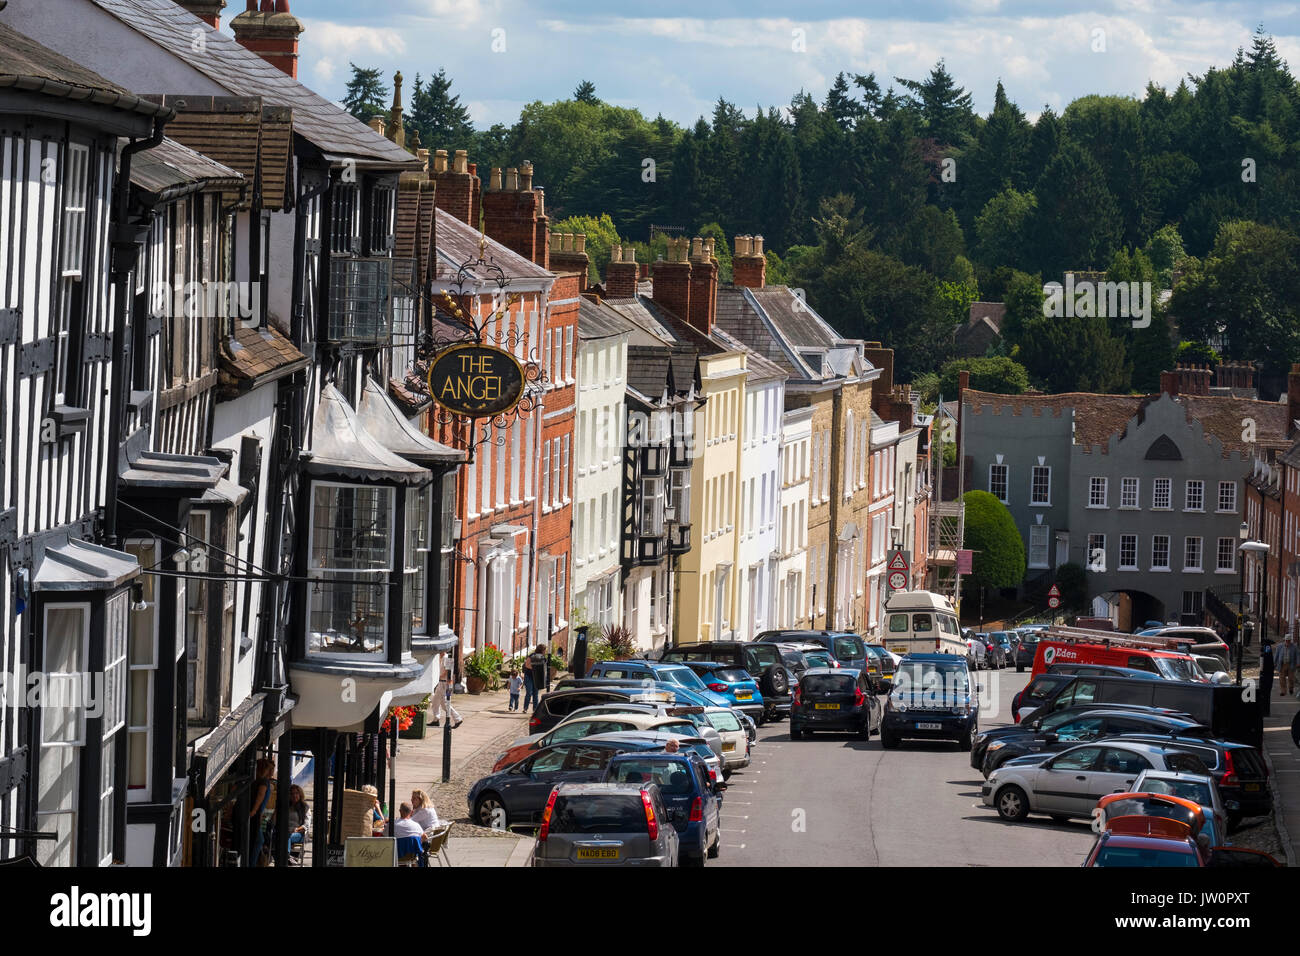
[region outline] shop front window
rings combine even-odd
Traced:
[[[409,612],[406,618],[408,634],[428,634],[426,583],[431,542],[433,495],[433,485],[428,485],[422,488],[408,488],[406,492],[406,533],[404,593]]]
[[[439,630],[450,631],[452,618],[452,593],[451,584],[455,553],[455,497],[456,483],[454,473],[443,478],[441,500],[441,528],[439,580]]]
[[[392,488],[319,482],[313,486],[309,578],[307,654],[320,656],[354,658],[359,656],[381,658],[385,657],[388,613],[387,589],[393,554],[394,492]]]

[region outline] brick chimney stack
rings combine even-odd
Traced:
[[[550,233],[550,271],[557,273],[577,273],[579,277],[579,294],[585,293],[588,283],[589,257],[585,249],[586,234],[560,233]]]
[[[706,334],[710,334],[715,323],[719,266],[715,257],[715,240],[696,237],[691,241],[690,297],[688,322]]]
[[[636,297],[638,278],[638,268],[635,258],[635,248],[630,245],[626,247],[615,246],[611,248],[611,259],[607,267],[605,289],[607,299],[631,299]]]
[[[289,0],[261,0],[260,10],[255,0],[247,0],[247,8],[230,22],[236,41],[295,79],[298,74],[298,38],[304,29],[301,23],[289,10]]]
[[[533,168],[531,162],[525,161],[519,168],[508,167],[502,178],[500,169],[494,168],[491,173],[490,188],[482,195],[483,225],[485,233],[511,250],[545,268],[549,268],[549,224],[545,215],[543,193],[533,187]]]
[[[654,263],[652,282],[652,299],[684,321],[690,321],[691,315],[690,309],[692,292],[692,266],[688,258],[691,240],[669,238],[667,249],[668,258]]]
[[[176,0],[177,4],[192,14],[205,22],[214,29],[219,29],[221,13],[226,6],[226,0]]]
[[[763,236],[745,236],[735,237],[735,254],[733,258],[733,284],[736,286],[759,289],[765,287],[765,270],[766,262],[763,250]]]
[[[1178,363],[1175,370],[1178,377],[1179,393],[1186,395],[1204,396],[1210,394],[1210,383],[1211,373],[1208,366],[1197,364],[1188,364]]]
[[[884,348],[880,342],[871,341],[864,344],[864,356],[873,366],[882,370],[881,374],[874,385],[872,391],[873,399],[877,396],[884,397],[890,395],[894,387],[893,375],[894,367],[894,349]]]
[[[1160,374],[1160,389],[1161,393],[1176,397],[1179,393],[1180,379],[1180,374],[1176,371],[1167,371]]]
[[[435,152],[432,176],[436,184],[435,205],[473,228],[478,229],[478,222],[474,214],[474,196],[477,179],[469,171],[466,150],[457,150],[449,168],[447,150],[438,148]]]

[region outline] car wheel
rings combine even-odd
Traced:
[[[887,731],[882,728],[880,733],[881,739],[881,744],[884,749],[896,749],[899,745],[899,739],[893,734]]]
[[[865,740],[869,740],[871,735],[870,726],[870,722],[868,719],[859,729],[856,735],[858,739]]]
[[[769,695],[775,698],[787,696],[790,691],[790,680],[783,666],[776,664],[771,664],[764,672],[761,679],[760,690],[765,695]]]
[[[1000,817],[1011,822],[1020,822],[1027,817],[1029,810],[1027,795],[1019,786],[1007,785],[999,790],[995,798],[995,805]]]
[[[707,857],[710,859],[717,859],[720,853],[720,834],[718,834],[707,852]]]
[[[496,828],[499,822],[501,829],[509,829],[509,819],[503,801],[497,793],[490,791],[483,795],[476,801],[474,811],[474,820],[480,826],[487,828]]]

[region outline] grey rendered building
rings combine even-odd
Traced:
[[[1124,396],[1081,393],[1009,396],[968,390],[961,396],[965,454],[973,472],[972,487],[990,492],[1006,503],[1025,542],[1028,561],[1027,583],[1052,579],[1059,565],[1068,561],[1085,565],[1095,613],[1111,616],[1122,630],[1136,627],[1148,619],[1173,620],[1183,613],[1201,614],[1205,590],[1237,574],[1236,551],[1251,449],[1269,445],[1285,446],[1287,406],[1220,395],[1186,394],[1176,373],[1165,373],[1159,396]]]

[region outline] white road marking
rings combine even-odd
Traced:
[[[725,844],[724,846],[731,848],[738,849],[745,849],[747,844]]]

